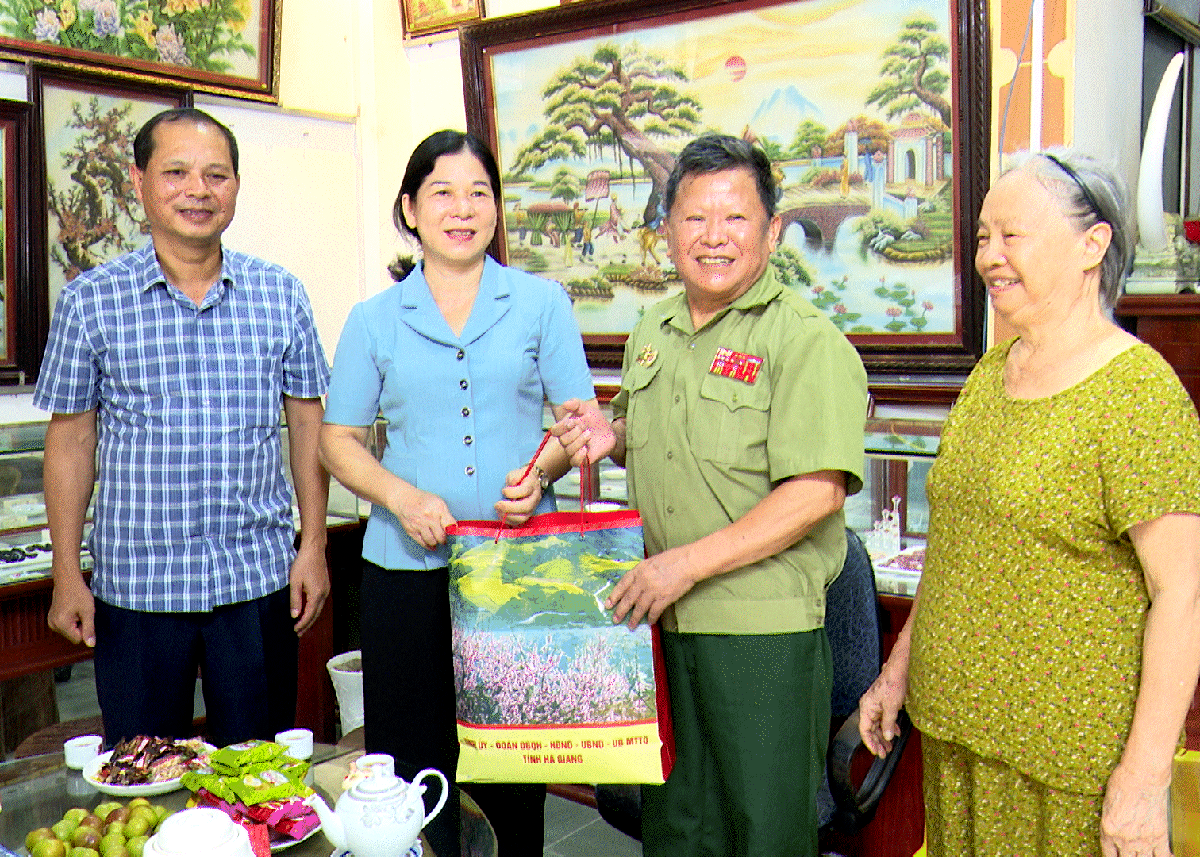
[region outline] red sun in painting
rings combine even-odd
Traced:
[[[728,58],[725,63],[725,68],[729,73],[732,81],[737,82],[743,79],[746,73],[746,62],[742,57],[735,55]]]

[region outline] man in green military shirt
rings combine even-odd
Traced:
[[[734,137],[711,135],[694,140],[682,152],[665,189],[666,237],[685,291],[648,311],[626,344],[621,390],[614,400],[615,460],[626,465],[630,500],[642,515],[649,558],[624,575],[607,602],[617,622],[661,621],[678,760],[666,784],[643,789],[643,840],[647,857],[702,855],[817,855],[817,794],[828,740],[831,664],[824,624],[826,587],[839,573],[846,551],[843,499],[861,488],[867,377],[856,351],[828,319],[797,293],[778,282],[768,261],[781,231],[771,166],[763,152]]]

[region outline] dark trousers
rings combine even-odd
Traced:
[[[832,670],[828,638],[823,628],[808,632],[743,636],[666,633],[662,635],[677,759],[665,785],[642,787],[643,852],[648,857],[814,857],[818,854],[816,794],[824,768],[829,729]]]
[[[458,758],[458,746],[447,570],[389,571],[365,561],[361,595],[361,642],[364,688],[365,747],[368,752],[392,754],[398,775],[409,781],[421,769],[431,767],[442,771],[453,784]],[[542,855],[546,786],[521,784],[472,784],[466,787],[496,830],[502,856]],[[456,857],[459,853],[459,793],[455,785],[443,809],[424,831],[437,857]],[[435,787],[425,793],[427,812],[439,798]]]
[[[193,735],[195,677],[200,672],[209,739],[220,747],[253,738],[272,739],[276,733],[295,725],[298,640],[290,613],[289,592],[286,588],[261,598],[217,608],[211,612],[157,613],[124,609],[96,600],[94,659],[97,691],[108,745],[133,736],[186,737]]]

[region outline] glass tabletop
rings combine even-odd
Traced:
[[[66,767],[62,753],[54,753],[0,763],[0,844],[20,854],[26,854],[24,839],[29,830],[56,823],[73,806],[91,810],[104,800],[118,799],[99,792],[83,778],[80,772]],[[478,807],[465,792],[460,791],[463,823],[463,854],[472,857],[496,857],[495,840],[489,823]],[[311,762],[314,768],[320,765],[346,765],[362,753],[362,749],[316,744]],[[324,835],[319,832],[306,840],[282,849],[288,857],[328,857],[337,853]],[[171,811],[181,810],[190,794],[185,788],[149,798],[152,804],[161,804]],[[336,797],[318,785],[318,790],[332,806]],[[424,857],[436,857],[422,838]]]

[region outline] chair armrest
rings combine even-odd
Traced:
[[[892,749],[883,760],[875,757],[860,786],[853,785],[851,769],[853,760],[859,748],[865,748],[859,733],[859,712],[857,708],[846,720],[830,744],[827,755],[827,766],[830,788],[836,807],[831,823],[845,834],[850,835],[860,830],[870,822],[907,743],[913,727],[911,720],[902,708],[896,721],[900,732],[893,740]]]

